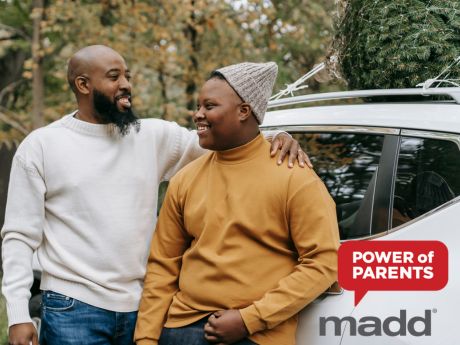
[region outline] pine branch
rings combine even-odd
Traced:
[[[21,37],[26,40],[29,41],[31,41],[31,37],[29,36],[21,30],[18,29],[4,24],[0,23],[0,28],[12,33],[14,35],[6,39],[15,39],[14,34]]]
[[[13,115],[15,114],[7,115],[5,111],[6,110],[4,107],[0,107],[0,121],[2,121],[7,124],[13,128],[17,130],[21,133],[25,135],[29,135],[29,131],[25,128],[19,123],[10,116]]]
[[[2,104],[3,99],[7,94],[12,92],[23,80],[21,79],[10,83],[1,90],[0,91],[0,104]]]

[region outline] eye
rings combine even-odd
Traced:
[[[208,110],[212,109],[215,105],[211,103],[207,103],[206,105],[205,103],[205,108]]]
[[[125,75],[125,77],[129,82],[131,80],[132,76],[130,75]]]
[[[119,76],[117,75],[109,75],[109,79],[113,81],[116,81],[117,80]]]

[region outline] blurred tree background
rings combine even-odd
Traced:
[[[78,49],[91,44],[102,44],[110,46],[124,56],[133,75],[133,102],[135,110],[140,117],[158,117],[189,126],[199,88],[212,70],[222,66],[243,61],[276,61],[280,67],[276,90],[294,81],[324,59],[332,38],[333,16],[336,9],[335,0],[121,0],[0,0],[0,159],[0,228],[3,223],[3,216],[11,159],[17,144],[32,130],[59,118],[75,109],[76,103],[66,80],[67,61]],[[4,299],[0,298],[0,344],[7,344],[7,324]],[[310,85],[313,90],[320,90],[324,86],[313,80]],[[166,185],[161,185],[160,195],[164,194]]]
[[[307,91],[326,91],[342,89],[347,86],[351,89],[410,87],[435,76],[460,54],[460,0],[180,0],[0,0],[0,144],[18,142],[33,129],[56,119],[75,109],[75,102],[66,81],[66,63],[70,56],[80,48],[92,44],[106,44],[123,54],[133,74],[133,102],[139,117],[159,117],[191,127],[191,116],[199,87],[211,70],[224,65],[244,61],[276,61],[279,67],[279,75],[275,91],[297,79],[318,63],[327,61],[328,70],[315,78],[321,81],[331,81],[330,75],[334,75],[335,81],[323,84],[311,79]],[[455,73],[460,76],[460,65]]]
[[[103,0],[99,1],[83,0],[0,0],[0,143],[19,141],[34,128],[50,122],[75,109],[75,102],[66,80],[66,64],[70,56],[79,49],[89,44],[104,44],[112,47],[124,56],[133,74],[133,102],[139,117],[159,117],[189,126],[199,88],[211,70],[224,65],[245,61],[276,61],[280,69],[276,90],[294,81],[324,59],[332,37],[333,18],[336,7],[334,0],[247,0],[243,1],[221,0]],[[312,80],[311,89],[318,90],[322,88],[318,82]]]

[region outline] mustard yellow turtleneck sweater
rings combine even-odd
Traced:
[[[157,344],[163,327],[173,328],[188,325],[218,310],[238,309],[253,341],[261,345],[294,345],[298,312],[336,281],[337,257],[339,239],[334,203],[322,182],[313,171],[296,166],[292,169],[277,165],[275,159],[269,157],[269,143],[260,135],[249,143],[231,150],[209,153],[186,166],[171,181],[160,214],[152,242],[135,334],[137,344]]]

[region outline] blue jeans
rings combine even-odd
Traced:
[[[92,306],[61,294],[50,291],[43,291],[42,296],[42,315],[40,337],[40,345],[133,345],[133,341],[134,331],[137,318],[137,312],[115,312]]]
[[[204,338],[204,326],[206,323],[208,318],[206,317],[192,324],[183,327],[173,328],[163,328],[159,341],[159,345],[207,345],[211,344]],[[242,340],[232,345],[258,345],[247,338]]]

